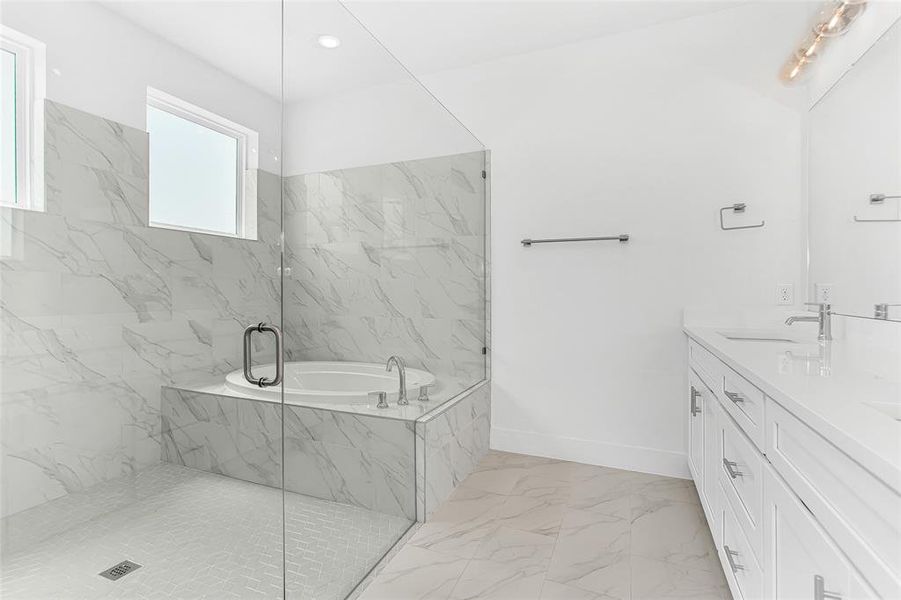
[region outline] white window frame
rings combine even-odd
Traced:
[[[16,55],[16,133],[17,201],[13,202],[9,199],[0,198],[0,206],[34,210],[44,210],[44,100],[46,96],[46,45],[40,41],[8,27],[0,25],[0,47]]]
[[[232,233],[188,227],[178,224],[150,221],[151,226],[156,227],[222,236],[249,239],[257,239],[257,199],[255,194],[248,194],[248,184],[252,175],[248,172],[258,168],[258,136],[257,132],[210,111],[152,87],[147,87],[147,106],[158,109],[234,138],[237,143],[236,188],[236,233]],[[150,190],[150,203],[154,202],[152,190]]]

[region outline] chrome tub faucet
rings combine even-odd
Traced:
[[[789,326],[796,322],[817,322],[819,327],[818,332],[818,342],[832,341],[831,313],[831,305],[826,303],[804,303],[807,305],[819,307],[817,316],[791,316],[786,319],[785,324]]]
[[[389,358],[386,365],[386,371],[391,372],[394,365],[396,365],[399,373],[399,388],[397,404],[401,406],[405,406],[409,404],[406,391],[405,366],[404,360],[398,356],[394,355]]]

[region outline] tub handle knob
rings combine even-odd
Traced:
[[[384,391],[375,391],[367,393],[371,404],[375,400],[377,403],[377,408],[382,409],[389,407],[387,400],[387,393]]]
[[[419,390],[418,401],[423,401],[421,402],[429,401],[428,391],[429,385],[422,385]]]

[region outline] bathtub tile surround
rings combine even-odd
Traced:
[[[420,463],[417,469],[419,514],[422,520],[427,520],[430,515],[474,469],[488,450],[490,423],[490,384],[483,382],[441,408],[438,412],[427,415],[416,422],[417,459]]]
[[[416,520],[413,422],[290,405],[284,405],[285,488],[290,491],[388,514]],[[162,395],[163,460],[169,462],[270,486],[281,487],[282,409],[281,404],[222,395],[201,393],[166,387]]]
[[[3,271],[0,308],[3,312],[2,353],[3,430],[2,466],[3,512],[4,516],[153,464],[160,460],[160,387],[226,374],[241,364],[240,332],[247,323],[279,317],[278,245],[148,227],[148,154],[146,133],[48,100],[45,104],[46,211],[0,209],[0,267]],[[259,171],[259,229],[269,231],[280,222],[279,178]],[[260,346],[257,356],[265,356],[268,349]]]
[[[289,351],[290,360],[346,360],[381,362],[394,353],[405,358],[409,366],[434,372],[440,382],[432,397],[441,401],[485,378],[485,313],[485,188],[482,172],[486,165],[483,151],[464,154],[288,177],[285,181],[286,198],[292,203],[292,210],[286,210],[286,250],[293,277],[286,283],[286,305],[295,308],[286,314],[286,329],[295,331],[300,344]]]
[[[403,419],[284,404],[284,458],[285,488],[290,491],[415,520],[423,520],[467,477],[487,451],[490,426],[490,387],[485,381],[423,417]],[[162,391],[162,417],[163,461],[276,487],[281,486],[281,404],[168,387]]]

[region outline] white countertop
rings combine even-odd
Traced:
[[[898,372],[901,368],[897,355],[888,358],[889,369],[880,371],[867,368],[873,362],[862,356],[861,348],[839,340],[822,345],[808,341],[800,341],[784,329],[758,333],[762,336],[787,337],[797,342],[737,341],[728,339],[720,332],[738,332],[732,328],[685,325],[684,332],[781,405],[894,489],[901,491],[901,417],[901,385]],[[887,413],[869,405],[878,402]]]

